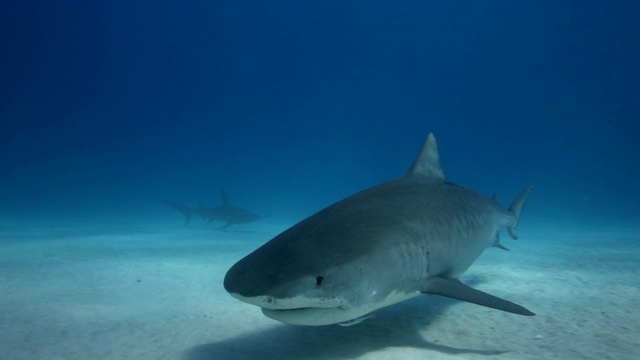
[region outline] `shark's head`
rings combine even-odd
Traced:
[[[299,325],[325,325],[345,322],[359,318],[376,309],[417,295],[416,291],[403,291],[411,286],[402,287],[397,274],[390,273],[387,261],[397,261],[387,248],[382,251],[363,251],[361,246],[372,243],[357,239],[358,233],[351,236],[337,236],[337,234],[345,235],[343,229],[329,226],[315,229],[305,229],[303,224],[280,235],[236,263],[227,273],[224,280],[225,289],[233,296],[240,300],[260,307],[266,316],[285,323]]]
[[[351,314],[352,304],[347,293],[347,284],[337,269],[315,272],[310,269],[296,269],[298,264],[289,265],[282,263],[277,266],[264,262],[269,261],[258,252],[253,254],[234,265],[227,273],[224,283],[226,290],[233,296],[240,300],[260,307],[265,315],[273,319],[286,323],[300,325],[324,325],[348,321],[359,316]]]

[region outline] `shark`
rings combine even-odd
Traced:
[[[517,239],[516,229],[526,200],[533,187],[528,185],[507,210],[500,206],[496,197],[488,198],[469,188],[447,181],[442,170],[436,139],[430,132],[408,173],[398,178],[372,187],[337,202],[299,222],[235,263],[224,276],[224,287],[229,294],[246,303],[258,306],[267,317],[288,324],[314,326],[337,324],[350,325],[371,317],[374,311],[424,294],[443,296],[519,315],[530,316],[534,313],[520,305],[465,285],[458,279],[487,248],[494,247],[507,250],[500,242],[499,234],[505,227],[512,239]]]
[[[265,217],[256,214],[248,210],[232,205],[224,189],[220,186],[222,201],[222,205],[214,207],[210,207],[200,204],[194,208],[178,203],[160,198],[160,201],[173,208],[185,216],[185,225],[188,225],[193,216],[198,216],[210,223],[214,221],[220,221],[226,223],[219,229],[224,229],[231,225],[238,224],[244,224],[256,221]]]

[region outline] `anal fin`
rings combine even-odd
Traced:
[[[429,279],[425,288],[421,290],[422,293],[443,296],[484,306],[520,315],[529,316],[535,315],[534,313],[519,305],[497,297],[472,288],[465,285],[458,280],[448,279],[438,277]]]

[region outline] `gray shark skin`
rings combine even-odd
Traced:
[[[305,219],[277,236],[232,266],[225,276],[224,287],[235,298],[260,307],[266,316],[288,324],[317,326],[341,323],[357,323],[364,316],[377,309],[424,294],[445,296],[529,317],[534,314],[523,307],[464,285],[458,279],[487,247],[507,249],[500,244],[498,234],[505,226],[513,239],[517,238],[515,231],[526,199],[532,187],[527,187],[508,209],[503,209],[495,198],[489,199],[468,188],[446,181],[440,165],[435,137],[430,133],[410,171],[402,177],[365,190],[336,203]]]
[[[208,207],[201,204],[194,208],[167,200],[161,199],[159,200],[178,211],[185,216],[185,225],[188,225],[193,216],[198,216],[210,223],[214,221],[220,221],[226,223],[219,229],[224,229],[231,225],[238,224],[244,224],[256,221],[265,217],[263,216],[257,215],[248,210],[234,206],[230,202],[223,188],[220,187],[223,204],[216,207]]]

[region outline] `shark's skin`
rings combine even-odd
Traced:
[[[265,315],[281,322],[298,325],[324,325],[354,321],[377,309],[423,294],[436,294],[474,303],[521,315],[535,315],[523,307],[463,285],[458,279],[485,249],[492,246],[506,249],[499,243],[498,234],[505,226],[513,238],[525,200],[531,190],[530,186],[517,198],[508,210],[501,208],[496,198],[489,199],[468,188],[446,181],[440,165],[436,141],[430,133],[410,171],[404,176],[360,192],[324,209],[293,226],[236,263],[227,273],[224,282],[225,289],[233,296],[245,302],[259,306]]]
[[[161,199],[159,200],[163,202],[181,213],[185,216],[185,225],[189,224],[190,221],[193,216],[199,216],[208,222],[219,221],[226,223],[219,229],[224,229],[231,225],[238,224],[244,224],[256,221],[265,217],[263,216],[257,215],[248,210],[232,205],[227,196],[223,188],[220,188],[223,201],[222,205],[215,207],[208,207],[201,204],[194,208],[167,200]]]

